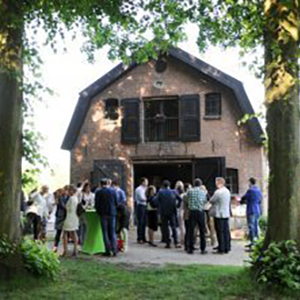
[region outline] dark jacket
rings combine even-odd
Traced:
[[[110,188],[104,187],[97,190],[96,189],[95,200],[95,208],[97,212],[100,216],[116,216],[117,212],[117,196],[116,191]]]
[[[155,202],[157,202],[157,203],[159,210],[161,216],[169,216],[177,213],[177,208],[180,207],[182,200],[180,196],[174,191],[170,189],[162,188],[157,194]]]

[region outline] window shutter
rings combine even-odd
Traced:
[[[136,144],[140,142],[140,99],[136,98],[130,98],[126,99],[122,99],[121,103],[123,107],[122,129],[121,138],[121,142],[124,144]]]
[[[198,94],[192,95],[182,95],[180,98],[180,136],[182,141],[189,142],[196,141],[200,141],[200,98]]]

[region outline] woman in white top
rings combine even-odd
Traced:
[[[79,200],[85,210],[94,208],[94,200],[95,196],[94,195],[91,191],[91,187],[89,182],[85,182],[79,196]],[[84,244],[86,233],[87,227],[85,214],[83,213],[79,218],[79,244],[82,245]]]
[[[64,222],[63,229],[64,232],[63,237],[63,256],[67,256],[68,244],[68,235],[70,235],[70,238],[74,241],[73,255],[77,257],[77,249],[78,241],[77,232],[79,225],[79,219],[77,215],[77,212],[78,198],[76,194],[77,190],[75,186],[74,185],[70,185],[69,190],[69,196],[70,196],[66,205],[67,214]]]
[[[89,182],[86,182],[83,186],[82,191],[80,194],[80,201],[81,201],[84,208],[86,209],[90,209],[94,208],[94,202],[95,196],[91,191],[91,187]]]

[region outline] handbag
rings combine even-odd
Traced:
[[[83,206],[82,202],[78,203],[76,210],[77,216],[80,217],[84,214],[86,210],[85,209]]]
[[[76,211],[78,217],[80,217],[85,213],[86,209],[85,210],[84,206],[86,203],[87,202],[83,199],[83,195],[82,198],[80,202],[78,203]]]

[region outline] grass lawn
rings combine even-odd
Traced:
[[[54,282],[29,278],[23,278],[13,283],[5,284],[0,282],[0,299],[28,299],[32,300],[45,299],[83,299],[128,299],[132,300],[137,299],[141,300],[148,299],[230,299],[292,299],[283,294],[278,294],[274,291],[257,286],[250,278],[247,270],[241,267],[206,266],[200,265],[180,266],[170,265],[166,267],[137,267],[126,265],[102,263],[93,259],[85,260],[81,259],[73,260],[65,258],[62,262],[62,271],[59,280]],[[300,299],[298,295],[294,299]]]

